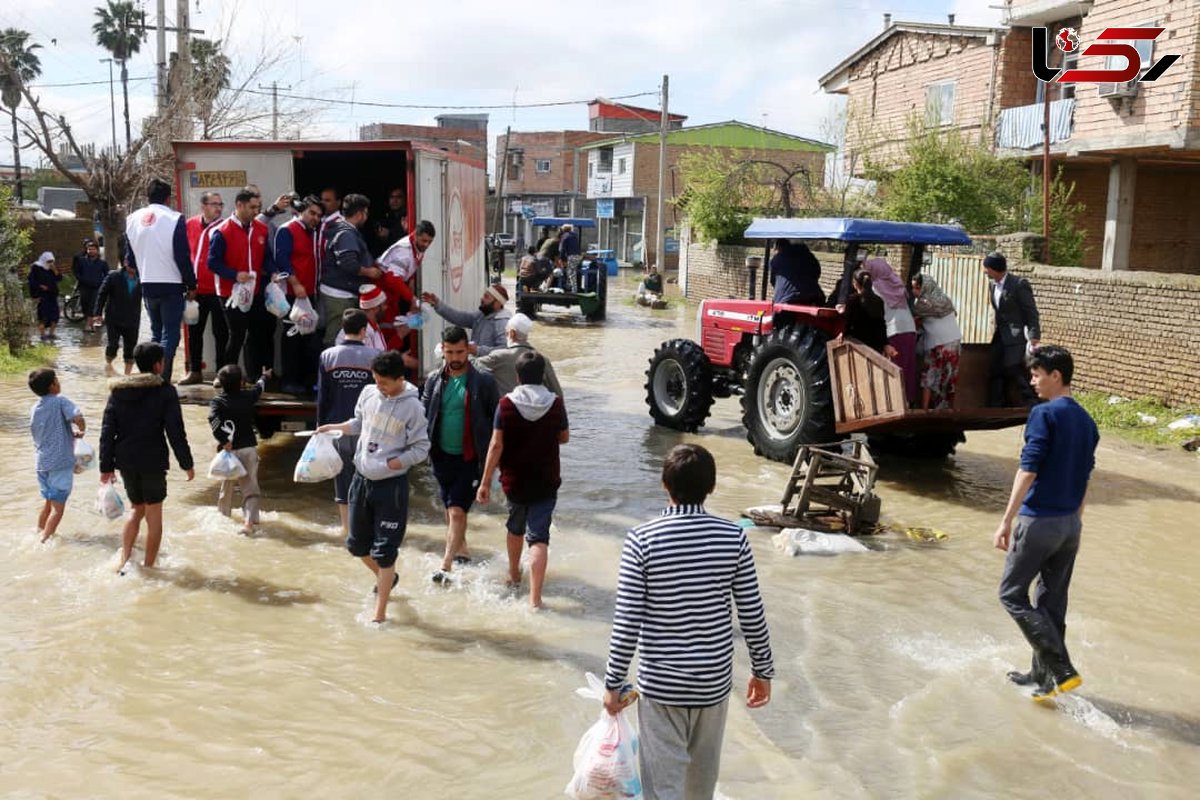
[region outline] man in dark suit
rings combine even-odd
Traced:
[[[1027,279],[1009,274],[1005,257],[998,251],[983,258],[983,267],[991,282],[989,286],[990,301],[994,311],[996,326],[991,345],[989,369],[988,407],[1001,407],[1007,405],[1007,391],[1011,383],[1017,386],[1022,403],[1028,407],[1036,404],[1037,398],[1029,383],[1025,362],[1027,352],[1038,346],[1040,339],[1040,320],[1032,289]]]

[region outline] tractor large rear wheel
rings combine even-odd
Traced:
[[[756,454],[781,462],[792,463],[801,444],[829,443],[834,437],[831,388],[825,335],[814,329],[796,325],[774,330],[756,349],[750,360],[742,403],[744,424]]]
[[[656,424],[681,431],[694,432],[707,420],[713,401],[713,381],[711,363],[701,347],[695,342],[684,339],[673,339],[660,346],[650,360],[645,387],[647,393],[646,400]]]

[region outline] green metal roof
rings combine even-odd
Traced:
[[[736,121],[725,122],[677,129],[667,133],[667,143],[673,145],[721,147],[744,149],[764,149],[807,152],[831,152],[836,149],[833,145]],[[654,133],[620,136],[613,139],[591,143],[581,148],[586,150],[612,146],[626,141],[643,142],[659,142],[659,133]]]

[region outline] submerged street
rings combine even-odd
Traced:
[[[472,510],[468,537],[474,560],[448,589],[429,583],[441,555],[445,524],[429,467],[414,469],[412,508],[387,627],[373,629],[370,576],[343,548],[330,484],[294,485],[291,471],[304,443],[283,433],[260,447],[263,527],[252,539],[216,511],[217,484],[202,476],[213,449],[203,407],[184,408],[198,475],[190,484],[173,463],[159,568],[115,576],[120,526],[92,513],[96,470],[78,477],[58,538],[40,546],[33,530],[38,496],[27,420],[33,396],[20,376],[0,383],[0,425],[9,555],[0,566],[0,650],[5,654],[0,702],[0,794],[12,797],[87,796],[138,798],[318,797],[545,798],[561,796],[578,738],[600,713],[596,704],[574,696],[587,671],[603,673],[622,535],[666,503],[658,476],[664,454],[681,440],[704,444],[717,458],[719,484],[708,510],[735,519],[745,507],[777,503],[789,468],[756,457],[745,440],[737,399],[718,401],[707,426],[691,436],[653,427],[644,402],[643,373],[654,348],[664,339],[694,336],[694,308],[674,299],[664,312],[633,306],[627,281],[613,287],[606,323],[584,323],[576,313],[549,311],[529,337],[552,361],[565,390],[570,426],[542,614],[505,588],[503,503]],[[867,538],[867,553],[791,557],[773,548],[769,529],[750,531],[777,665],[771,704],[751,713],[739,699],[749,672],[740,642],[721,770],[720,794],[739,800],[803,797],[1193,797],[1200,778],[1200,557],[1193,542],[1200,502],[1195,456],[1102,440],[1088,498],[1068,620],[1072,656],[1086,683],[1055,710],[1040,708],[1004,680],[1005,670],[1027,666],[1028,648],[995,597],[1004,556],[990,544],[1016,469],[1021,429],[975,434],[945,463],[886,460],[879,488],[886,522],[944,530],[943,542],[916,543],[897,533]],[[82,407],[94,445],[106,396],[102,338],[64,325],[58,367],[64,394]]]

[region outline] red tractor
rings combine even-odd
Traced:
[[[900,370],[881,355],[854,341],[835,342],[845,323],[833,308],[773,304],[769,298],[767,259],[763,259],[760,299],[756,299],[756,268],[748,270],[749,300],[703,300],[698,311],[698,341],[677,338],[663,343],[650,359],[645,387],[651,415],[658,425],[692,433],[705,423],[715,398],[741,395],[742,420],[756,454],[791,464],[801,445],[828,442],[861,430],[912,455],[946,456],[952,452],[966,430],[997,428],[1023,424],[1028,411],[1023,408],[983,408],[987,379],[987,344],[962,346],[959,387],[954,409],[927,411],[906,408]],[[843,265],[843,287],[857,266],[859,246],[870,244],[903,244],[911,246],[910,276],[922,268],[925,248],[930,245],[970,245],[970,238],[957,226],[841,218],[756,219],[744,235],[751,240],[838,240],[846,243]]]

